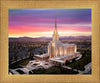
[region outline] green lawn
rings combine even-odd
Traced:
[[[22,65],[24,66],[28,64],[31,59],[29,58],[25,60],[24,60],[19,64]]]
[[[79,60],[72,63],[68,65],[66,64],[68,66],[74,68],[72,69],[84,70],[85,69],[84,66],[90,62],[91,62],[91,55],[86,55],[88,56],[85,56]]]
[[[68,63],[67,61],[66,65],[73,68],[73,69],[84,70],[85,69],[84,66],[90,62],[91,62],[91,49],[78,49],[79,53],[80,51],[82,55],[82,58],[76,61],[75,60],[71,63]]]
[[[19,65],[23,65],[23,66],[27,65],[30,60],[32,59],[30,58],[26,58],[28,59],[24,59],[13,64],[9,65],[10,70],[11,69],[18,68]]]
[[[35,70],[33,70],[34,74],[77,74],[79,72],[75,72],[75,71],[64,68],[63,68],[59,66],[57,67],[53,66],[53,67],[46,69],[42,68]]]

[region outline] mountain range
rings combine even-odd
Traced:
[[[45,41],[52,40],[52,37],[37,37],[39,38],[26,37],[12,38],[10,36],[9,41]],[[91,40],[91,36],[67,36],[65,37],[61,37],[58,39],[63,40]]]

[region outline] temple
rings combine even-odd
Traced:
[[[60,64],[64,65],[66,61],[70,61],[75,58],[79,58],[81,56],[80,52],[77,52],[77,46],[75,44],[63,43],[59,40],[59,35],[57,30],[57,26],[56,17],[55,20],[55,27],[53,35],[53,38],[51,42],[50,40],[50,43],[48,45],[48,53],[41,55],[35,55],[35,60],[36,58],[42,60],[47,60],[52,63],[56,64]]]

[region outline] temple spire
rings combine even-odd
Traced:
[[[56,16],[55,19],[55,30],[57,27],[56,20]]]
[[[59,37],[57,29],[56,16],[55,19],[55,27],[53,35],[53,41],[58,41],[59,39]]]
[[[55,27],[54,34],[58,34],[57,30],[57,26],[56,17],[55,18]]]

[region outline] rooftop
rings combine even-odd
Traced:
[[[34,55],[34,56],[42,58],[44,57],[48,57],[50,55],[47,53],[40,55]]]
[[[75,44],[69,44],[67,43],[62,45],[66,47],[67,46],[75,46]]]
[[[74,55],[80,53],[78,52],[74,53],[73,53],[69,55],[62,56],[51,58],[48,60],[57,61],[55,62],[65,63],[65,60],[64,59],[71,57]]]

